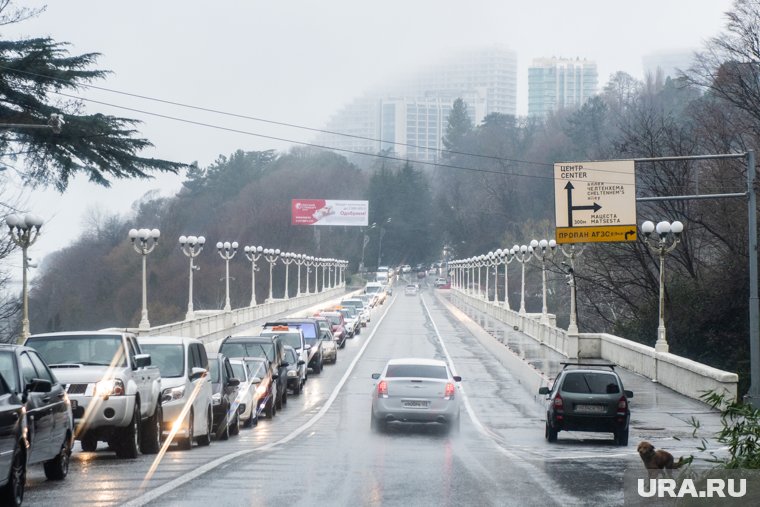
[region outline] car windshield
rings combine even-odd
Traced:
[[[235,377],[239,379],[241,382],[246,380],[246,376],[245,371],[246,367],[243,363],[231,362],[231,364]]]
[[[209,378],[210,382],[215,383],[219,383],[220,376],[219,359],[209,359]]]
[[[300,349],[302,346],[301,341],[301,337],[300,333],[296,332],[291,332],[281,333],[274,332],[265,334],[265,336],[278,336],[283,344],[290,346],[296,349]]]
[[[8,386],[4,379],[3,373],[0,373],[0,396],[2,396],[8,394],[14,390],[8,388],[11,386]]]
[[[258,377],[263,379],[266,375],[266,364],[262,361],[255,361],[246,361],[251,377]]]
[[[219,351],[228,357],[234,358],[243,357],[260,357],[265,358],[271,361],[274,359],[274,349],[272,343],[260,343],[256,342],[242,343],[228,343],[223,344]]]
[[[369,294],[373,294],[379,292],[380,288],[379,286],[369,286],[365,288],[365,292]]]
[[[127,366],[121,336],[109,335],[64,335],[60,336],[46,336],[30,337],[26,345],[36,349],[48,365],[72,364],[112,366],[122,367]]]
[[[573,372],[566,375],[562,385],[562,391],[570,393],[597,394],[618,394],[620,390],[617,379],[614,375],[608,373],[586,372]]]
[[[161,377],[168,378],[175,378],[183,376],[185,363],[184,356],[184,346],[175,344],[141,344],[142,351],[151,355],[151,364],[159,367]]]
[[[385,375],[386,378],[393,377],[409,377],[422,378],[447,379],[448,375],[445,366],[417,364],[392,364],[387,367]]]
[[[318,321],[320,328],[320,330],[330,330],[331,328],[331,323],[327,320],[320,320]]]
[[[0,371],[12,392],[21,392],[18,385],[18,375],[13,351],[4,351],[0,353]]]
[[[341,323],[341,319],[339,315],[325,315],[332,325],[340,325]]]
[[[285,357],[286,355],[286,361],[294,365],[297,361],[296,355],[294,350],[287,349],[286,352]]]

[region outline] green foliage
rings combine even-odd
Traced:
[[[727,400],[724,394],[711,391],[703,395],[702,399],[712,407],[720,410],[722,427],[715,437],[718,442],[728,449],[728,457],[718,457],[713,452],[713,457],[710,461],[725,469],[760,469],[760,410],[742,402]],[[704,441],[700,450],[707,449]]]

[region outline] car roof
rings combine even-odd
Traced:
[[[273,334],[266,336],[231,336],[225,339],[223,343],[228,343],[232,342],[239,343],[243,343],[247,342],[254,343],[272,343],[272,338],[277,336],[277,334]]]
[[[388,361],[387,365],[424,365],[443,366],[447,366],[446,361],[424,358],[396,358]]]
[[[134,334],[130,332],[126,331],[72,331],[70,332],[59,332],[45,333],[33,334],[28,338],[41,337],[68,336],[119,336],[130,335],[134,336]]]
[[[27,346],[17,344],[7,343],[0,343],[0,350],[4,349],[8,349],[13,351],[20,350],[27,350],[32,348]]]
[[[187,345],[193,343],[198,343],[202,344],[201,341],[194,338],[178,336],[141,336],[137,338],[139,344],[180,344]]]

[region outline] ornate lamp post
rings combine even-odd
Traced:
[[[148,319],[147,300],[147,278],[146,259],[148,254],[152,252],[157,245],[161,232],[157,229],[151,229],[144,228],[139,230],[133,228],[129,232],[129,237],[136,252],[142,256],[142,304],[141,319],[139,326],[139,330],[146,330],[150,328],[150,324]]]
[[[229,262],[235,255],[239,246],[237,242],[218,242],[216,245],[220,257],[225,260],[226,271],[225,274],[225,282],[226,294],[224,312],[230,312],[231,308],[229,292]]]
[[[17,245],[21,247],[23,258],[22,267],[23,271],[22,276],[22,332],[18,343],[23,343],[30,335],[30,328],[28,312],[28,272],[29,266],[28,249],[36,240],[40,234],[40,229],[43,224],[42,218],[33,214],[28,214],[22,217],[19,215],[9,215],[6,219],[6,223],[9,228],[9,234],[13,242]]]
[[[567,331],[569,335],[577,335],[579,331],[577,324],[576,290],[575,276],[574,271],[574,259],[583,252],[583,248],[576,250],[575,244],[570,244],[569,251],[565,250],[564,246],[560,246],[560,250],[565,257],[569,259],[569,265],[564,262],[562,264],[566,266],[568,274],[568,284],[570,287],[570,308],[569,323]]]
[[[309,295],[310,293],[309,285],[310,283],[310,279],[311,267],[315,265],[313,256],[305,257],[304,265],[306,266],[306,294]],[[316,286],[315,289],[316,292]]]
[[[505,249],[501,251],[500,257],[502,265],[504,263],[504,276],[505,280],[504,289],[504,298],[503,302],[506,309],[510,311],[508,284],[508,265],[515,258],[511,249]]]
[[[259,270],[256,263],[263,253],[263,246],[244,246],[244,252],[246,257],[251,263],[251,270],[252,274],[251,283],[251,299],[250,306],[254,308],[257,304],[255,290],[255,272]]]
[[[485,296],[485,301],[490,302],[490,288],[489,283],[491,271],[491,267],[494,263],[493,262],[493,251],[489,251],[488,254],[481,256],[483,264],[485,268],[485,280],[486,284],[484,297]],[[496,287],[496,285],[493,286]]]
[[[669,352],[669,346],[667,342],[664,320],[664,262],[666,254],[674,250],[680,241],[680,237],[684,227],[680,221],[675,221],[672,223],[665,221],[660,222],[655,226],[651,221],[647,221],[641,224],[641,230],[644,235],[644,241],[652,251],[659,255],[659,320],[657,337],[655,348],[656,352]],[[652,238],[652,233],[656,230],[659,238]]]
[[[492,261],[494,268],[494,299],[493,301],[496,306],[499,302],[498,293],[498,282],[499,266],[502,260],[501,254],[502,254],[501,248],[493,252],[488,252],[493,254]]]
[[[205,243],[205,237],[187,236],[179,236],[179,242],[182,253],[190,258],[189,275],[189,290],[188,307],[186,315],[186,320],[192,320],[194,317],[193,302],[193,271],[198,268],[194,264],[194,258],[198,256],[202,250]]]
[[[522,271],[521,294],[521,299],[519,313],[522,317],[526,314],[525,307],[525,264],[529,262],[533,253],[533,247],[524,245],[520,246],[515,244],[512,248],[512,254],[517,261],[521,263]]]
[[[557,245],[555,240],[549,240],[543,239],[539,241],[535,239],[531,241],[531,245],[534,255],[541,261],[542,271],[542,314],[540,320],[541,324],[549,324],[547,305],[546,269],[546,260],[552,258],[555,254]]]
[[[281,259],[286,268],[285,286],[285,290],[284,299],[289,299],[289,265],[296,261],[296,254],[289,252],[283,254]]]
[[[273,301],[273,266],[277,261],[281,253],[279,249],[264,249],[263,253],[266,260],[270,265],[269,272],[269,294],[268,301],[271,302]]]
[[[295,254],[295,262],[297,266],[297,279],[298,277],[297,286],[297,292],[296,297],[300,297],[302,295],[301,290],[301,267],[305,264],[306,260],[306,256],[302,254]]]
[[[476,260],[477,264],[477,277],[478,297],[482,299],[484,298],[483,290],[481,280],[481,268],[486,267],[486,257],[483,255],[479,255]],[[486,282],[488,279],[486,271]]]
[[[324,258],[320,258],[320,265],[322,268],[322,289],[321,291],[323,292],[328,289],[327,284],[327,273],[326,273],[328,269],[328,259]]]

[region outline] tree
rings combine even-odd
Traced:
[[[140,151],[153,145],[147,140],[138,137],[134,127],[141,122],[137,120],[98,114],[82,114],[83,103],[70,93],[107,76],[108,71],[93,68],[99,54],[93,53],[71,55],[67,48],[69,43],[59,42],[47,37],[0,41],[0,123],[45,125],[53,114],[62,115],[65,124],[59,134],[48,129],[30,128],[15,128],[11,130],[0,130],[0,149],[6,158],[23,158],[25,169],[22,174],[26,184],[33,186],[52,185],[60,191],[64,191],[72,177],[80,173],[99,185],[109,186],[112,179],[150,177],[151,172],[176,172],[185,165],[180,163],[138,156]],[[15,8],[10,0],[0,0],[0,24],[21,22],[42,11]]]
[[[445,135],[442,140],[443,144],[448,151],[466,151],[468,146],[468,140],[473,128],[473,123],[467,111],[467,105],[462,98],[458,98],[453,102],[452,110],[449,116]],[[444,158],[452,159],[455,154],[445,153]]]

